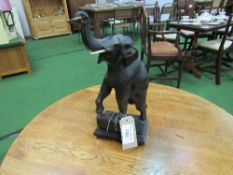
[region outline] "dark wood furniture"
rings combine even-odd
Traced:
[[[155,7],[145,7],[143,8],[141,13],[139,14],[146,16],[150,18],[150,29],[156,31],[169,31],[167,23],[170,21],[172,21],[177,20],[176,5],[176,3],[165,3],[160,10],[159,4],[157,1],[154,6]],[[164,35],[164,36],[166,40],[173,42],[176,40],[176,34],[172,33],[168,33]],[[163,36],[158,34],[153,37],[154,39],[152,40],[163,40]],[[163,17],[166,16],[166,17],[164,20]],[[142,28],[144,27],[143,25]]]
[[[232,12],[233,14],[233,1],[231,0],[225,0],[226,3],[224,9],[225,7],[226,13],[227,15],[231,15]]]
[[[195,46],[200,33],[204,33],[217,31],[219,29],[225,28],[227,25],[227,23],[223,23],[209,24],[200,24],[202,23],[196,24],[192,22],[185,22],[177,21],[175,22],[169,22],[169,27],[175,28],[179,30],[187,30],[195,32],[193,46]],[[192,48],[195,49],[195,47]]]
[[[180,41],[180,37],[179,33],[170,31],[159,31],[151,30],[150,20],[146,12],[143,11],[142,18],[141,16],[142,26],[141,36],[142,44],[142,60],[144,53],[147,57],[147,69],[149,73],[149,79],[152,80],[177,80],[177,85],[175,86],[179,89],[182,76],[183,68],[184,57],[181,50],[179,45]],[[179,69],[178,76],[176,77],[171,77],[169,74],[169,70],[168,72],[169,65],[173,64],[174,63],[178,63],[179,65]],[[166,36],[168,36],[169,35],[175,35],[175,40],[174,45],[167,40]],[[154,75],[152,67],[158,67],[162,74],[158,75]],[[161,36],[157,42],[157,35]],[[161,23],[156,23],[159,25],[164,25]],[[159,27],[157,28],[161,28],[163,27]]]
[[[194,14],[196,3],[192,0],[178,0],[177,11],[178,15],[178,19],[182,19],[182,16],[189,16],[187,17],[192,18]],[[193,42],[194,32],[186,30],[181,30],[181,35],[184,39],[184,43],[181,44],[185,44],[183,46],[183,50],[186,50],[187,46],[188,45],[189,45],[189,49],[191,48],[192,40]]]
[[[140,14],[141,17],[143,11],[143,13],[147,13],[144,15],[150,17],[150,26],[151,24],[150,29],[156,30],[157,28],[158,30],[158,23],[160,23],[160,10],[159,3],[157,2],[153,5],[155,6],[142,7],[144,8],[140,10],[142,11]],[[140,19],[140,23],[142,23],[141,21]]]
[[[192,22],[188,22],[172,21],[174,22],[169,22],[169,26],[173,28],[180,29],[188,30],[193,31],[198,34],[198,33],[203,32],[211,32],[219,29],[224,28],[227,26],[227,23],[211,24],[199,24],[199,25]]]
[[[169,21],[176,21],[178,16],[177,17],[176,8],[176,3],[167,3],[163,5],[159,14],[158,17],[159,18],[157,22],[161,24],[157,25],[162,27],[153,27],[155,28],[152,30],[159,31],[171,31],[167,25]],[[174,42],[175,42],[177,37],[176,33],[167,33],[163,35],[164,36],[158,34],[156,35],[155,35],[154,39],[156,38],[158,40],[164,40],[164,37],[167,41]],[[169,16],[166,20],[162,19],[165,16]],[[154,25],[156,26],[156,24]]]
[[[225,66],[226,66],[228,70],[230,66],[232,70],[232,68],[228,63],[227,65],[224,59],[224,55],[228,54],[233,53],[233,43],[232,39],[228,39],[228,37],[233,36],[232,34],[233,32],[233,23],[231,24],[232,15],[231,15],[228,20],[226,28],[223,36],[221,40],[211,40],[204,42],[198,43],[197,48],[198,50],[202,50],[205,53],[210,53],[214,54],[215,58],[216,59],[213,59],[214,64],[211,66],[205,66],[202,70],[215,74],[215,81],[216,85],[220,85],[221,83],[221,75],[222,67]],[[229,57],[226,61],[229,61],[233,62],[233,59]],[[229,31],[230,28],[230,33]]]
[[[49,107],[34,118],[20,134],[11,147],[5,157],[1,165],[0,170],[0,175],[56,175],[60,174],[69,175],[133,175],[168,174],[218,175],[223,174],[232,175],[233,150],[232,152],[233,138],[233,116],[217,106],[200,97],[184,91],[174,88],[160,85],[150,84],[147,97],[148,125],[148,130],[146,144],[142,146],[124,152],[120,143],[110,140],[96,138],[93,134],[94,129],[96,128],[95,99],[99,91],[99,86],[90,88],[77,92],[58,101]],[[106,109],[117,110],[114,93],[111,93],[106,100]],[[134,106],[130,104],[128,112],[133,114],[137,112]]]
[[[130,4],[128,5],[123,5],[125,6],[120,5],[115,7],[108,6],[104,7],[100,6],[92,7],[85,7],[81,8],[81,9],[86,11],[90,17],[93,24],[93,26],[96,38],[97,37],[101,37],[101,35],[100,31],[102,22],[107,19],[114,18],[115,11],[119,10],[120,12],[123,8],[124,9],[124,13],[122,13],[122,16],[118,16],[118,19],[131,18],[136,18],[140,15],[138,13],[136,17],[135,16],[135,11],[140,11],[139,9],[143,6],[136,4]]]
[[[213,13],[217,13],[224,8],[224,5],[227,0],[194,0],[196,4],[196,9],[195,7],[196,12],[200,14],[201,13],[204,11],[208,11]]]
[[[196,51],[196,47],[198,38],[200,34],[201,33],[205,33],[217,31],[218,29],[225,28],[227,25],[227,23],[214,24],[204,24],[206,25],[201,24],[197,25],[198,24],[193,24],[191,21],[190,23],[184,22],[186,23],[180,22],[169,22],[169,24],[168,25],[173,28],[175,28],[178,30],[186,30],[195,32],[192,44],[192,48],[191,50],[192,56],[195,55]],[[185,62],[187,68],[192,71],[193,74],[198,78],[200,78],[201,74],[199,70],[198,71],[197,66],[195,62],[191,60],[189,60],[186,64]]]
[[[70,18],[74,17],[75,13],[76,13],[78,8],[85,7],[85,5],[90,4],[96,3],[95,2],[95,0],[67,0],[67,4],[68,8],[69,18]],[[71,24],[72,31],[74,32],[80,30],[80,26],[77,24]]]
[[[113,34],[117,33],[116,32],[116,28],[121,28],[125,31],[126,28],[128,32],[129,27],[130,29],[131,27],[132,33],[131,31],[132,35],[131,35],[133,39],[135,38],[136,30],[136,25],[137,19],[139,12],[139,8],[135,8],[128,10],[130,9],[124,8],[118,8],[114,10],[114,14],[113,25]],[[118,21],[120,22],[117,22]]]
[[[195,7],[195,11],[200,14],[203,10],[209,10],[210,11],[212,7],[213,1],[214,0],[194,0],[196,5]]]
[[[179,15],[182,16],[192,16],[194,12],[196,4],[194,0],[175,0],[175,1],[177,4],[177,10]]]
[[[31,73],[31,68],[27,54],[25,48],[25,43],[19,37],[15,39],[10,41],[10,43],[2,45],[0,45],[0,79],[4,76],[18,73],[22,72],[26,72]]]

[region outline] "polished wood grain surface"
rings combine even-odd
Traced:
[[[175,88],[159,85],[150,84],[147,98],[149,126],[146,145],[133,149],[127,151],[123,151],[120,143],[114,141],[102,139],[98,139],[93,135],[96,125],[95,105],[94,102],[100,87],[92,87],[65,97],[49,107],[38,115],[23,131],[18,137],[7,154],[1,166],[0,175],[90,175],[94,174],[107,175],[127,175],[131,174],[140,175],[152,175],[156,174],[163,175],[233,175],[233,117],[222,109],[207,101],[199,97]],[[105,106],[107,110],[116,110],[116,105],[113,92],[105,101]],[[129,113],[136,113],[134,106],[129,106]]]

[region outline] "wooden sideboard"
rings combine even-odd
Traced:
[[[13,40],[8,44],[0,45],[0,79],[4,76],[18,73],[22,72],[26,72],[31,73],[31,68],[28,57],[27,56],[24,43],[20,38],[17,38]]]

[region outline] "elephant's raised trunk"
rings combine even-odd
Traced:
[[[123,34],[117,34],[113,36],[108,36],[101,39],[98,39],[94,37],[91,30],[90,25],[89,17],[85,11],[78,11],[73,19],[70,20],[70,22],[74,22],[81,23],[81,32],[83,43],[89,50],[96,51],[92,53],[96,53],[99,54],[98,64],[99,63],[103,61],[107,61],[108,65],[115,66],[117,65],[120,66],[124,63],[124,66],[130,60],[136,60],[137,58],[137,53],[136,49],[132,47],[132,40],[130,37],[122,35]]]
[[[84,45],[89,49],[93,51],[101,50],[105,48],[101,45],[103,44],[105,39],[98,39],[93,36],[90,25],[90,21],[88,16],[86,12],[84,11],[78,11],[75,15],[75,17],[69,21],[74,23],[76,22],[80,23],[81,21],[81,34]]]

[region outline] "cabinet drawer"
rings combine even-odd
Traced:
[[[51,24],[51,20],[47,20],[41,19],[39,20],[35,20],[37,21],[33,22],[33,24],[36,34],[37,37],[48,36],[52,34],[54,30],[53,29],[53,25]]]

